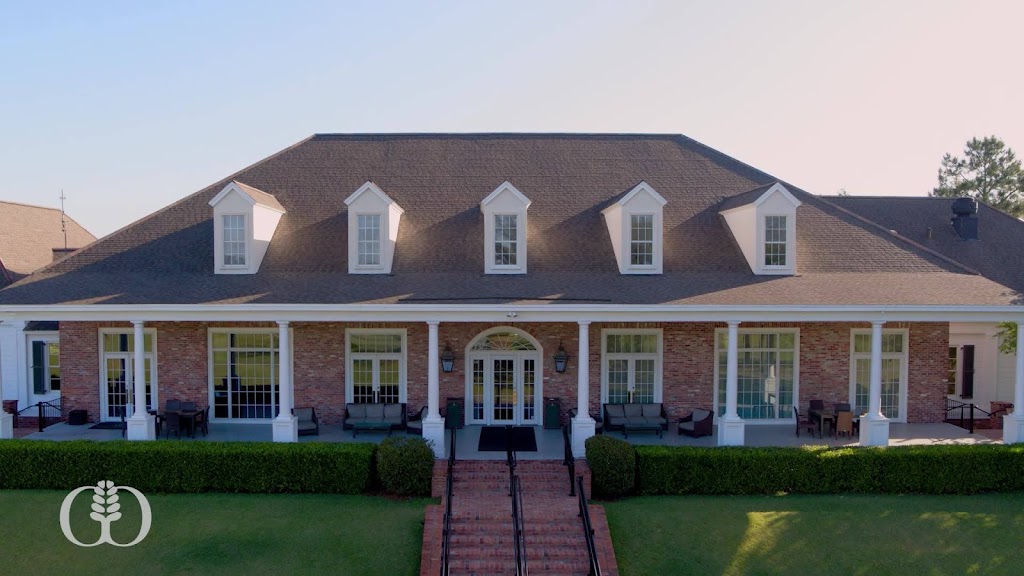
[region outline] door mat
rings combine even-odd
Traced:
[[[486,426],[481,429],[478,447],[478,451],[506,451],[507,428],[503,426]],[[512,427],[509,439],[512,451],[523,452],[537,452],[537,446],[534,427]]]
[[[119,422],[102,422],[94,425],[89,428],[92,429],[125,429],[125,423]]]

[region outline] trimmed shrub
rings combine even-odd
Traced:
[[[324,493],[359,494],[371,489],[371,464],[376,446],[369,444],[343,444],[320,442],[292,444],[240,442],[138,442],[116,441],[105,442],[77,441],[57,442],[18,440],[0,440],[0,489],[52,489],[65,490],[106,480],[154,493],[234,492],[261,493]]]
[[[383,490],[389,493],[405,496],[430,496],[435,455],[427,441],[419,437],[404,436],[387,438],[380,445],[377,452],[377,471]]]
[[[731,495],[793,493],[876,493],[965,494],[1024,490],[1024,447],[992,445],[945,445],[878,448],[750,448],[740,447],[718,448],[645,446],[637,447],[638,492],[642,494],[726,494]],[[592,466],[595,486],[598,482],[596,469]]]
[[[586,440],[585,445],[587,462],[591,470],[592,476],[592,489],[595,496],[615,497],[632,493],[636,485],[636,452],[633,446],[625,441],[605,435],[596,435]]]

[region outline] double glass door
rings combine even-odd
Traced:
[[[486,354],[471,358],[472,376],[469,405],[473,408],[467,415],[468,424],[539,424],[539,396],[538,375],[539,359],[535,353],[520,353],[518,354]]]
[[[120,420],[122,413],[127,417],[131,415],[126,406],[134,403],[133,391],[134,369],[134,357],[130,354],[108,354],[104,357],[102,378],[104,386],[101,409],[103,421],[115,421]],[[151,359],[147,357],[144,361],[148,375],[146,386],[146,404],[150,409],[154,407],[152,396],[152,383],[156,377],[152,367]]]

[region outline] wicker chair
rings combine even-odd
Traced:
[[[169,412],[164,415],[163,428],[168,439],[172,431],[175,435],[179,440],[181,436],[181,420],[180,415],[176,412]]]
[[[800,414],[798,407],[794,405],[793,410],[794,418],[796,422],[796,434],[798,438],[800,435],[801,429],[806,429],[813,436],[815,431],[818,430],[818,425],[807,417]]]
[[[853,417],[852,412],[848,411],[841,411],[837,413],[836,418],[835,431],[837,440],[840,435],[845,433],[847,437],[852,439],[853,429]]]
[[[710,436],[713,432],[713,424],[714,412],[710,410],[697,408],[679,420],[678,427],[678,434],[685,434],[692,437]]]
[[[407,434],[411,434],[422,435],[423,418],[426,416],[427,406],[423,406],[420,411],[409,417],[406,423],[406,430]]]

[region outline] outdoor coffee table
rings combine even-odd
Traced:
[[[662,434],[662,427],[660,424],[652,423],[628,423],[623,425],[624,438],[628,438],[629,432],[656,432],[659,438]]]
[[[391,424],[387,422],[357,422],[353,424],[353,438],[357,437],[358,431],[387,431],[389,437],[391,434]]]

